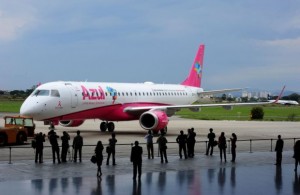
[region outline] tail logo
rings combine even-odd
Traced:
[[[200,77],[202,72],[202,68],[199,62],[196,62],[194,65],[194,69],[197,73],[199,79]]]

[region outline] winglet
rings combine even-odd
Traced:
[[[285,84],[277,98],[276,99],[273,103],[277,103],[280,98],[282,97],[285,87]]]

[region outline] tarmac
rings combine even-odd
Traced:
[[[142,175],[140,182],[132,179],[132,166],[128,158],[123,157],[121,158],[116,157],[117,166],[107,165],[103,164],[102,169],[103,174],[100,180],[96,175],[97,166],[86,159],[79,163],[75,163],[70,161],[66,163],[54,164],[49,160],[41,164],[37,164],[32,160],[25,160],[10,164],[6,163],[0,163],[0,184],[1,194],[7,195],[12,194],[62,194],[66,195],[83,194],[109,194],[113,195],[124,194],[220,194],[300,194],[300,167],[297,174],[294,171],[294,160],[292,157],[292,152],[287,151],[283,153],[283,163],[281,167],[275,166],[275,152],[238,153],[236,163],[230,162],[231,156],[227,155],[227,162],[221,162],[218,151],[212,156],[207,156],[203,154],[197,154],[194,158],[184,159],[179,159],[178,155],[174,154],[168,155],[169,163],[160,164],[160,157],[156,157],[152,159],[143,158]]]
[[[180,130],[195,127],[197,135],[196,139],[203,142],[196,144],[195,157],[187,159],[179,159],[176,143],[168,143],[168,157],[169,163],[162,165],[155,149],[155,159],[147,159],[145,145],[142,144],[144,151],[141,181],[133,181],[132,176],[132,165],[129,159],[130,144],[137,140],[141,143],[145,142],[144,137],[147,131],[141,131],[137,122],[116,123],[117,142],[116,166],[102,164],[102,170],[103,174],[100,180],[96,175],[97,166],[89,161],[99,138],[105,144],[110,137],[110,133],[102,133],[98,131],[99,122],[91,120],[86,122],[78,128],[71,128],[57,127],[57,132],[59,136],[64,131],[69,131],[72,140],[77,130],[81,130],[85,146],[83,152],[83,163],[69,161],[65,163],[57,164],[52,163],[48,139],[45,144],[44,155],[44,163],[36,164],[33,159],[34,153],[30,145],[26,145],[12,149],[12,162],[8,161],[9,150],[5,148],[0,148],[0,195],[18,194],[27,195],[39,194],[44,195],[53,194],[57,195],[62,194],[66,195],[73,194],[107,194],[111,195],[126,194],[156,194],[160,195],[169,194],[191,194],[195,195],[202,194],[242,195],[253,194],[300,194],[300,167],[297,173],[294,172],[294,163],[292,147],[295,140],[285,140],[282,167],[274,166],[276,153],[270,151],[270,141],[265,140],[256,142],[252,152],[249,151],[249,143],[241,140],[246,139],[274,139],[273,148],[278,134],[280,134],[285,138],[299,138],[300,122],[266,122],[214,121],[203,121],[174,118],[170,123],[168,130],[167,138],[170,142],[174,141]],[[236,164],[231,162],[231,155],[227,153],[227,162],[220,162],[219,151],[216,147],[213,157],[204,155],[206,136],[210,127],[214,128],[217,137],[221,131],[225,131],[228,139],[233,131],[238,135]],[[48,127],[37,121],[37,132],[48,133]]]

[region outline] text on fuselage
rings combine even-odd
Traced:
[[[99,85],[98,88],[88,88],[88,89],[82,85],[81,84],[82,92],[83,100],[87,100],[85,99],[92,100],[104,100],[105,98],[105,94],[103,90]]]

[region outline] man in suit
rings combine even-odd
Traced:
[[[138,171],[138,177],[139,181],[141,178],[141,174],[142,160],[142,155],[143,151],[142,147],[139,146],[139,142],[137,141],[135,141],[135,146],[132,147],[131,153],[131,157],[130,159],[133,164],[133,178],[135,181],[137,173]]]

